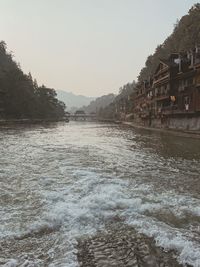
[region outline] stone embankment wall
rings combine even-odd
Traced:
[[[165,128],[181,130],[185,130],[200,131],[200,117],[194,117],[190,118],[184,117],[175,117],[177,118],[170,117],[172,118],[160,119],[153,119],[151,123],[151,127],[161,128]]]
[[[134,117],[131,121],[135,124],[139,126],[145,127],[156,128],[168,129],[181,130],[200,131],[200,115],[198,116],[191,116],[191,114],[189,114],[184,116],[183,116],[155,118],[142,118],[138,116],[134,116]],[[129,120],[124,120],[127,121]]]
[[[200,128],[200,117],[195,117],[197,118],[170,118],[169,123],[169,128],[175,129],[192,130],[198,130],[199,132]]]

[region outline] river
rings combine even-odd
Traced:
[[[77,254],[78,250],[77,246],[78,240],[93,236],[99,231],[104,232],[111,222],[112,227],[119,222],[125,226],[132,227],[137,231],[154,239],[156,246],[175,251],[178,262],[182,264],[188,263],[192,266],[200,266],[200,140],[144,130],[138,130],[121,125],[85,122],[71,122],[67,124],[60,123],[47,125],[19,126],[0,127],[0,266],[62,266],[73,267],[78,266]]]

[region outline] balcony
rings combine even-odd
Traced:
[[[163,83],[168,80],[169,80],[170,76],[168,75],[170,74],[166,75],[162,77],[155,77],[154,81],[153,82],[153,86],[156,86],[158,84]]]

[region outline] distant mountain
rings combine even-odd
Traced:
[[[88,113],[95,112],[99,112],[99,110],[104,108],[113,102],[115,98],[115,95],[113,94],[107,94],[109,95],[104,95],[95,99],[96,100],[91,101],[89,105],[87,106],[82,107],[83,110]]]
[[[76,95],[70,92],[68,92],[61,90],[56,90],[57,94],[57,98],[65,103],[66,106],[68,111],[74,110],[83,106],[86,106],[90,104],[90,102],[96,99],[95,97],[88,97],[81,95]]]

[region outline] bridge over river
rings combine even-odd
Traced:
[[[97,119],[97,117],[96,113],[86,113],[83,111],[77,111],[74,113],[70,113],[66,112],[66,117],[67,119],[76,121],[78,120],[87,121],[85,120],[90,121],[92,120],[92,121]]]

